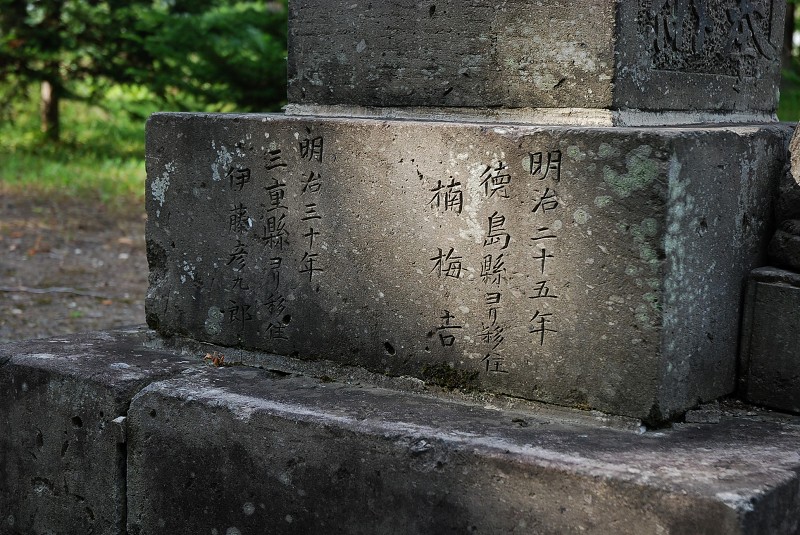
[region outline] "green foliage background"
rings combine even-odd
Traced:
[[[50,198],[67,197],[140,210],[144,179],[144,119],[156,111],[278,111],[286,101],[286,31],[287,1],[161,0],[0,0],[0,195],[16,193]],[[48,140],[39,127],[39,86],[45,79],[55,84],[60,95],[60,140]]]

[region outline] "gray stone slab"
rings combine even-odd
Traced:
[[[344,0],[291,0],[289,13],[288,102],[301,105],[418,106],[453,108],[597,108],[617,110],[747,112],[771,114],[776,109],[785,4],[782,0],[579,1],[563,0],[532,4],[524,0],[480,1],[445,0],[435,1],[352,2]]]
[[[754,270],[749,280],[742,331],[742,371],[741,376],[743,397],[751,402],[787,411],[800,412],[800,274],[770,267]]]
[[[765,534],[796,533],[800,527],[799,424],[797,418],[717,410],[717,424],[679,424],[673,429],[641,434],[587,425],[566,424],[526,413],[365,386],[352,386],[241,368],[221,368],[149,385],[133,400],[129,413],[129,533],[403,533],[577,533],[654,534],[658,533]]]
[[[266,115],[159,114],[150,119],[147,137],[147,237],[151,276],[146,305],[148,324],[165,334],[180,334],[223,345],[248,347],[306,359],[325,358],[394,375],[408,375],[455,387],[479,388],[526,398],[654,420],[670,417],[697,403],[734,390],[740,302],[747,274],[765,256],[772,191],[785,159],[789,129],[781,125],[685,129],[526,127],[401,121],[305,119]]]
[[[7,344],[0,347],[0,534],[42,534],[69,533],[124,534],[126,518],[125,417],[129,403],[134,394],[151,381],[166,378],[187,367],[187,360],[178,354],[148,349],[143,345],[149,335],[142,329],[113,331]]]

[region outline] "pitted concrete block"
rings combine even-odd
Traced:
[[[289,4],[289,103],[303,105],[347,105],[384,107],[501,108],[596,108],[614,110],[740,112],[770,116],[776,108],[785,3],[781,0],[698,0],[693,2],[557,0],[533,4],[522,0],[507,0],[502,2],[446,0],[432,1],[352,2],[344,0],[294,0]]]
[[[408,375],[446,386],[482,389],[531,399],[654,420],[671,417],[698,402],[730,393],[734,389],[740,304],[747,273],[763,262],[772,222],[770,200],[785,160],[789,128],[781,125],[687,128],[580,128],[370,120],[306,119],[279,116],[158,114],[148,124],[147,238],[151,275],[146,307],[149,325],[165,334],[177,333],[213,343],[264,350],[305,359],[325,358],[393,375]]]
[[[205,370],[202,374],[151,384],[133,400],[129,414],[129,533],[342,533],[577,533],[654,534],[659,533],[760,534],[794,533],[798,529],[800,457],[797,452],[800,424],[792,417],[734,416],[721,410],[717,424],[681,424],[670,430],[639,433],[589,425],[563,423],[556,418],[481,404],[447,401],[436,397],[276,374],[238,367]]]
[[[742,331],[741,353],[742,387],[744,398],[751,402],[796,413],[800,412],[800,274],[775,268],[767,267],[753,270],[749,282]]]
[[[189,360],[178,354],[146,349],[142,343],[149,337],[144,329],[131,329],[6,344],[0,350],[0,399],[0,533],[88,533],[116,535],[124,533],[126,514],[126,452],[124,416],[133,395],[151,381],[168,377],[189,366]]]

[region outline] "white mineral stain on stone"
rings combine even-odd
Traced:
[[[240,530],[238,528],[234,527],[229,527],[226,531],[226,535],[242,535]]]
[[[356,46],[356,48],[355,48],[357,53],[362,53],[367,47],[365,40],[362,39]]]
[[[151,184],[151,194],[154,199],[159,202],[159,206],[163,206],[165,200],[165,196],[170,184],[170,176],[175,170],[175,166],[174,161],[171,161],[165,165],[165,170],[160,177],[156,177]]]
[[[233,156],[223,144],[220,150],[217,151],[217,157],[211,166],[212,172],[212,180],[217,181],[222,181],[222,176],[225,172],[225,168],[231,164],[233,160]],[[224,173],[220,174],[220,169],[221,167]],[[214,148],[214,143],[212,140],[212,148]]]
[[[254,504],[250,502],[246,502],[248,503],[243,504],[242,509],[243,513],[247,516],[252,516],[250,515],[254,514],[255,510],[256,509]]]

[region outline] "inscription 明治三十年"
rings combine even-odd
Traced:
[[[640,0],[638,21],[640,30],[652,46],[652,69],[744,77],[758,76],[761,65],[779,61],[782,27],[778,22],[780,12],[775,0]]]
[[[323,219],[322,215],[318,210],[318,204],[324,183],[319,166],[323,163],[324,153],[324,136],[311,136],[311,130],[307,129],[307,136],[299,142],[299,149],[300,159],[316,167],[304,173],[300,181],[300,196],[304,198],[304,211],[301,215],[300,220],[308,223],[308,229],[301,235],[307,239],[307,246],[303,253],[298,270],[300,274],[307,276],[309,283],[313,281],[315,275],[324,272],[319,251],[314,245],[321,235],[319,224],[313,227],[314,222],[319,222]]]

